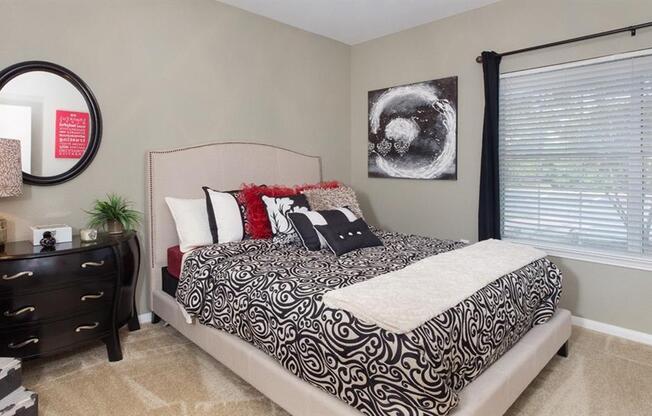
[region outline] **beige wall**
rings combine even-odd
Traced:
[[[352,47],[351,59],[351,166],[352,184],[362,195],[363,205],[374,222],[394,230],[426,234],[446,238],[477,239],[477,208],[483,111],[483,90],[481,66],[475,63],[475,57],[483,50],[505,51],[652,20],[652,0],[504,0],[488,6]],[[380,88],[455,75],[459,76],[458,137],[458,181],[425,181],[367,178],[367,92]],[[565,275],[565,290],[562,303],[576,315],[652,334],[652,273],[577,261],[557,259]],[[652,46],[652,30],[648,29],[631,39],[628,34],[506,58],[501,69],[508,71],[644,48]]]
[[[107,192],[118,192],[134,201],[138,209],[144,210],[145,150],[222,140],[245,140],[276,144],[323,157],[324,177],[349,181],[349,157],[349,46],[223,5],[213,0],[0,0],[0,69],[20,61],[35,59],[51,61],[69,68],[85,80],[97,97],[104,118],[104,134],[97,158],[82,175],[68,183],[52,187],[25,186],[23,197],[0,200],[0,214],[10,219],[9,237],[13,240],[29,239],[29,225],[64,222],[76,228],[85,225],[86,217],[82,210]],[[141,313],[146,311],[145,291],[141,287],[138,294]],[[141,286],[147,279],[141,274]]]

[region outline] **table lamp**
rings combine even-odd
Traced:
[[[4,139],[0,138],[0,198],[17,196],[22,195],[22,178],[21,157],[20,140]],[[7,240],[7,233],[6,220],[0,216],[0,250],[2,250]]]

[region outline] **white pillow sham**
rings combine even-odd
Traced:
[[[195,248],[213,244],[213,240],[210,229],[207,210],[206,201],[204,198],[198,199],[185,199],[166,197],[165,200],[169,208],[175,223],[179,241],[180,249],[183,253],[187,252]]]
[[[213,243],[222,243],[242,241],[244,236],[244,225],[241,212],[234,192],[224,192],[216,191],[208,187],[203,187],[206,197],[206,204],[209,227]]]

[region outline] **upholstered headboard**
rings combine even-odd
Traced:
[[[222,190],[238,189],[242,183],[294,185],[321,181],[321,162],[319,157],[306,155],[286,149],[264,144],[226,142],[228,143],[214,143],[167,150],[151,151],[146,154],[147,178],[147,206],[149,259],[151,292],[161,288],[161,277],[160,268],[167,265],[166,249],[179,243],[174,223],[164,198],[168,196],[182,198],[200,198],[204,196],[201,187],[208,186]]]

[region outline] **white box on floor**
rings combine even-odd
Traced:
[[[72,241],[72,229],[70,226],[63,224],[52,224],[50,225],[42,225],[34,226],[30,227],[32,231],[33,236],[33,246],[39,246],[40,242],[43,237],[43,233],[47,231],[51,232],[57,243],[63,243]]]

